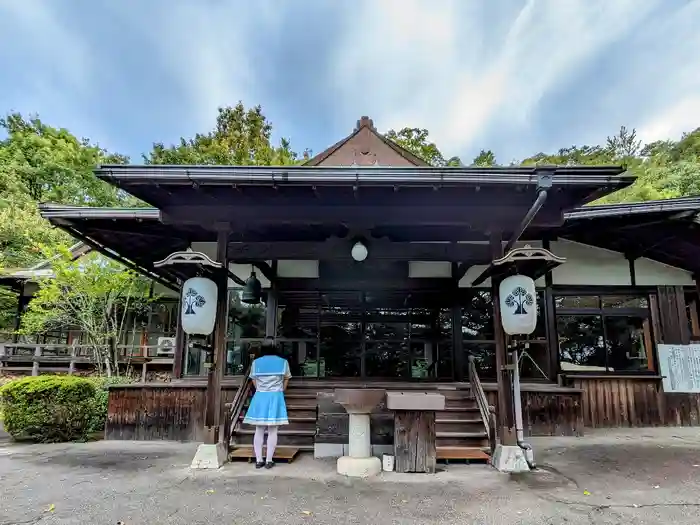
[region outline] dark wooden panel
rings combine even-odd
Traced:
[[[556,392],[522,391],[521,396],[521,401],[523,417],[523,431],[525,436],[580,436],[584,434],[583,392],[572,392],[560,393]],[[497,407],[497,391],[492,391],[486,392],[489,405]]]
[[[668,344],[688,344],[690,341],[690,336],[686,311],[685,306],[685,299],[683,287],[679,286],[660,286],[657,288],[659,321],[661,336],[661,342]]]
[[[161,386],[155,387],[150,385],[139,388],[114,388],[109,391],[108,411],[105,432],[106,439],[121,440],[162,440],[185,441],[203,441],[204,419],[206,400],[204,386]],[[223,403],[230,402],[236,391],[226,387],[222,392]]]

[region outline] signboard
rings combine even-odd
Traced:
[[[658,348],[660,371],[663,377],[663,385],[665,393],[700,393],[700,344],[682,345],[676,345],[660,344]]]

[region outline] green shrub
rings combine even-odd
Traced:
[[[93,380],[79,377],[46,375],[13,380],[0,388],[5,430],[16,439],[27,439],[38,442],[54,442],[78,440],[86,440],[92,431],[92,427],[100,416],[96,413],[102,409],[97,397],[98,389]]]
[[[89,378],[93,383],[95,387],[94,405],[91,413],[90,428],[90,432],[93,433],[104,430],[107,415],[108,405],[108,389],[110,385],[117,384],[129,384],[135,382],[132,378],[126,376],[112,377],[97,377]]]

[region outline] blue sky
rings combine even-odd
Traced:
[[[468,162],[481,148],[494,150],[500,163],[573,144],[600,143],[622,125],[636,128],[643,139],[673,138],[700,125],[700,0],[347,0],[255,0],[121,0],[112,2],[36,0],[0,0],[0,110],[37,113],[51,125],[61,126],[136,160],[156,141],[168,143],[212,128],[217,106],[243,101],[247,105],[261,104],[279,136],[289,137],[298,152],[307,147],[317,152],[349,133],[360,115],[370,115],[380,131],[406,126],[426,128],[446,156],[458,155]]]

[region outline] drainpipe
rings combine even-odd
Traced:
[[[512,352],[513,372],[512,384],[513,386],[513,405],[515,414],[516,436],[516,443],[524,452],[525,459],[530,469],[533,470],[537,467],[534,460],[534,452],[530,444],[526,443],[524,439],[521,399],[521,393],[519,375],[519,367],[518,352],[515,348]]]

